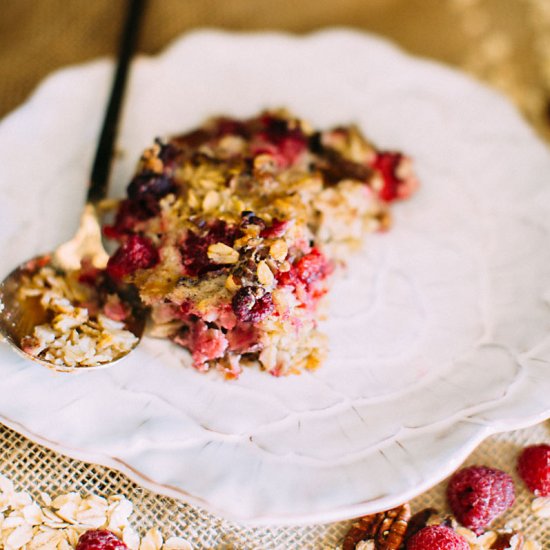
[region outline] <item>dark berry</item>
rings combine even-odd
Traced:
[[[321,151],[319,159],[317,163],[317,167],[321,172],[325,180],[326,184],[333,185],[338,184],[341,180],[350,179],[365,182],[369,180],[372,174],[372,169],[364,164],[353,161],[343,157],[341,153],[331,148],[326,148]]]
[[[422,529],[409,540],[406,547],[407,550],[470,550],[470,546],[466,540],[449,527],[442,525],[432,525]]]
[[[160,149],[158,156],[165,166],[171,166],[180,154],[180,150],[171,143],[166,143],[159,139],[156,139],[155,142],[159,145]]]
[[[540,444],[526,447],[521,453],[518,459],[517,468],[519,474],[529,489],[531,491],[537,495],[546,497],[550,495],[550,445],[546,444]]]
[[[247,135],[247,128],[246,124],[242,121],[234,119],[227,117],[220,117],[215,120],[216,128],[215,133],[216,137],[222,137],[228,135],[236,135],[244,137],[248,136]]]
[[[278,142],[288,136],[290,131],[289,126],[289,122],[286,118],[281,118],[275,115],[270,114],[266,114],[260,117],[260,122],[263,127],[262,133],[264,133],[270,141]]]
[[[403,154],[391,152],[379,152],[374,161],[373,165],[381,174],[383,182],[383,188],[378,192],[381,199],[388,202],[395,200],[399,197],[399,189],[403,182],[397,175],[397,170]]]
[[[114,224],[104,228],[105,235],[110,238],[117,239],[134,232],[137,224],[158,214],[160,210],[159,199],[176,189],[172,180],[168,176],[148,171],[144,171],[134,176],[127,188],[128,199],[121,202],[117,212]],[[173,147],[166,145],[164,147],[166,155]]]
[[[114,279],[120,279],[127,275],[131,274],[139,269],[146,269],[152,267],[158,263],[159,259],[159,255],[151,240],[146,237],[135,235],[131,235],[110,258],[107,265],[107,273]]]
[[[241,287],[234,296],[232,300],[232,309],[238,319],[243,322],[250,322],[255,323],[259,322],[272,313],[275,309],[272,297],[270,293],[266,293],[259,297],[256,296],[255,291],[252,287]]]
[[[103,231],[106,237],[113,239],[120,239],[136,231],[136,226],[142,222],[156,215],[149,207],[139,202],[127,199],[120,202],[113,225],[104,227]]]
[[[249,316],[252,309],[256,303],[256,298],[253,289],[250,287],[243,287],[237,291],[232,300],[232,309],[239,320],[246,321]]]
[[[242,221],[241,224],[242,227],[248,227],[249,225],[253,225],[258,226],[262,231],[266,225],[263,219],[255,215],[250,211],[243,211],[241,214]]]
[[[177,149],[188,149],[192,150],[198,148],[205,143],[212,139],[213,135],[213,132],[204,128],[199,128],[187,133],[171,137],[171,142]]]
[[[118,539],[111,531],[105,530],[90,530],[81,535],[76,546],[76,550],[129,550],[125,543]]]
[[[139,201],[147,204],[155,202],[169,193],[174,190],[174,184],[171,178],[164,174],[160,174],[145,171],[136,175],[127,187],[127,195],[132,200]]]
[[[473,466],[457,471],[451,478],[447,487],[447,498],[454,515],[461,524],[479,534],[498,516],[511,507],[515,500],[515,491],[512,478],[503,471],[482,466]]]
[[[310,151],[316,154],[321,154],[324,148],[322,142],[322,134],[317,131],[310,136],[308,140],[308,147]]]

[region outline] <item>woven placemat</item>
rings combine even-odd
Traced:
[[[34,443],[8,428],[0,427],[0,473],[13,481],[18,489],[27,491],[36,499],[43,490],[51,495],[76,491],[84,495],[93,493],[104,497],[115,494],[122,494],[134,502],[133,525],[142,533],[152,527],[158,527],[165,536],[183,536],[197,549],[227,550],[247,550],[338,549],[344,535],[350,525],[350,521],[319,525],[310,525],[299,527],[269,527],[253,528],[219,518],[185,503],[145,490],[120,473],[104,467],[84,463],[56,453]],[[503,470],[513,475],[516,482],[517,500],[513,508],[498,521],[499,526],[512,519],[520,520],[525,535],[538,541],[544,549],[550,548],[550,520],[533,516],[530,507],[533,497],[525,488],[514,472],[518,450],[529,443],[550,442],[550,421],[526,429],[492,436],[480,445],[465,463],[489,465]],[[413,511],[429,507],[445,511],[445,481],[412,501]]]

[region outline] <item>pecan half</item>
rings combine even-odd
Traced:
[[[374,541],[375,550],[398,550],[401,546],[403,542],[409,519],[411,515],[409,503],[403,505],[381,513],[362,517],[355,521],[351,526],[343,541],[342,550],[354,550],[359,543],[363,541]]]
[[[522,550],[524,546],[524,537],[522,533],[517,531],[513,531],[508,533],[498,533],[497,539],[496,539],[489,549],[493,550]]]
[[[405,542],[409,540],[413,536],[422,529],[428,525],[428,523],[432,517],[438,515],[438,511],[433,508],[427,508],[418,512],[411,517],[408,523],[407,529],[405,535]]]

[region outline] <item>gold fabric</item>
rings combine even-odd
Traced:
[[[146,23],[140,38],[140,52],[156,54],[182,32],[201,27],[211,27],[242,31],[257,30],[280,30],[302,34],[329,26],[346,26],[377,33],[394,41],[413,54],[430,57],[463,68],[507,93],[521,108],[529,119],[543,132],[547,123],[547,102],[550,96],[550,2],[546,0],[272,0],[265,2],[258,0],[149,0],[146,10]],[[57,68],[113,54],[116,50],[117,38],[124,11],[124,1],[118,0],[0,0],[0,117],[22,103],[40,80]]]
[[[233,30],[280,30],[303,33],[331,26],[345,26],[376,33],[391,39],[411,53],[433,58],[463,69],[508,94],[543,138],[550,139],[548,104],[550,96],[550,0],[269,0],[149,0],[139,50],[154,55],[182,32],[201,27],[212,27]],[[158,524],[166,535],[183,534],[198,548],[279,549],[336,548],[349,522],[293,528],[279,527],[253,529],[217,518],[183,503],[146,491],[115,471],[69,459],[33,443],[9,429],[0,427],[0,473],[12,478],[18,487],[27,489],[35,496],[43,489],[52,493],[72,490],[102,494],[123,493],[134,501],[137,509],[135,523],[141,530]],[[123,0],[0,0],[0,118],[22,104],[40,81],[55,69],[115,53],[124,9]],[[550,424],[544,423],[527,429],[491,437],[474,452],[467,462],[491,465],[513,473],[518,448],[529,442],[550,441]],[[550,548],[550,521],[533,517],[529,510],[530,496],[518,481],[519,499],[509,516],[520,517],[527,534],[540,542],[544,548]],[[415,510],[429,505],[444,508],[443,483],[413,501]]]

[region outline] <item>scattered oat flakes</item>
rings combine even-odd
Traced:
[[[130,550],[192,550],[191,544],[181,537],[169,537],[165,543],[158,528],[152,528],[141,538],[138,532],[130,523],[130,517],[133,511],[133,503],[119,494],[105,498],[93,494],[84,497],[75,492],[59,495],[53,499],[46,493],[40,493],[39,501],[34,501],[26,491],[16,491],[12,481],[0,474],[0,549],[5,550],[71,550],[76,547],[79,537],[85,532],[91,529],[107,529],[123,540]]]
[[[534,515],[540,518],[550,518],[550,497],[537,497],[532,501],[531,505],[531,509]]]

